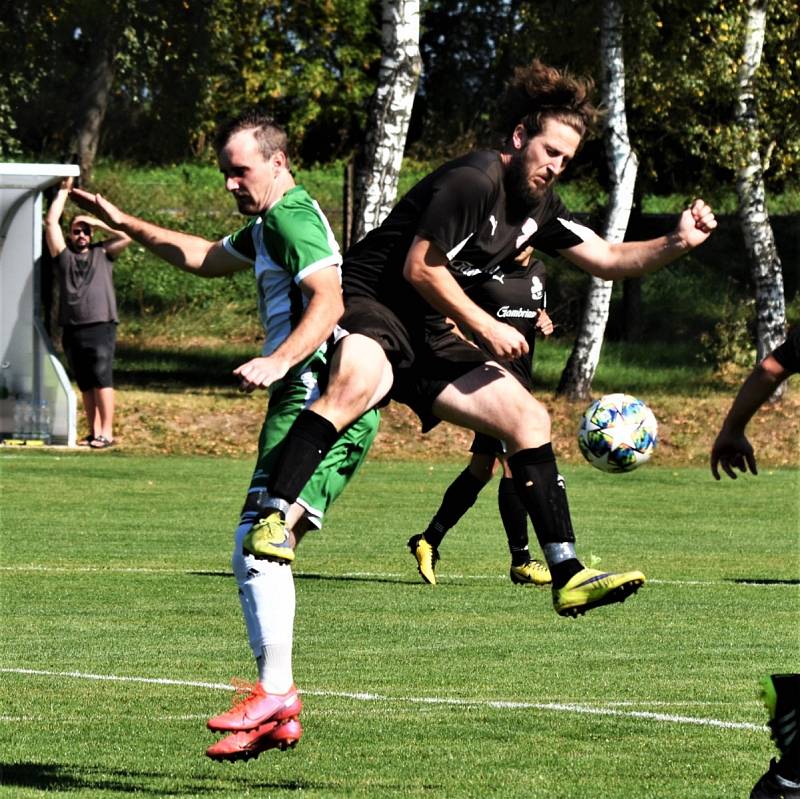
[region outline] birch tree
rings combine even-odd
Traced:
[[[782,270],[767,210],[764,180],[765,164],[759,149],[759,130],[758,107],[755,89],[755,75],[760,64],[767,23],[767,0],[747,0],[747,21],[742,56],[738,74],[738,96],[736,119],[743,134],[745,147],[737,174],[738,213],[754,280],[757,321],[757,356],[759,361],[785,339],[785,305]]]
[[[421,60],[419,50],[419,24],[420,0],[382,0],[382,49],[377,86],[372,98],[364,146],[357,163],[355,181],[353,226],[350,239],[354,243],[383,221],[394,203],[411,112],[421,70]]]
[[[622,43],[624,18],[621,0],[604,0],[601,26],[602,84],[603,103],[608,109],[604,134],[606,155],[611,183],[608,208],[602,236],[610,242],[618,242],[624,239],[634,199],[634,191],[639,161],[629,142],[625,104],[625,68]],[[587,294],[579,332],[572,351],[561,377],[557,393],[583,399],[589,396],[593,378],[599,362],[609,310],[613,282],[592,277]]]

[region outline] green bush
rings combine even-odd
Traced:
[[[755,300],[733,301],[727,299],[723,307],[723,312],[720,319],[714,326],[711,332],[701,334],[700,339],[702,350],[701,359],[710,365],[719,373],[724,374],[734,368],[750,368],[754,366],[756,358],[755,338],[753,328],[755,316]]]

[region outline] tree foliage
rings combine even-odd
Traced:
[[[625,54],[628,65],[628,117],[632,142],[641,157],[641,178],[644,190],[670,193],[732,182],[742,156],[740,132],[735,122],[736,80],[747,14],[746,3],[736,0],[626,0]],[[600,78],[600,2],[509,0],[487,5],[456,0],[431,0],[424,21],[426,29],[421,41],[424,66],[416,126],[418,150],[429,156],[434,148],[460,150],[476,141],[488,141],[492,107],[513,65],[527,62],[534,55],[545,61]],[[757,77],[763,151],[771,155],[766,177],[770,188],[781,189],[800,180],[799,50],[800,21],[795,0],[771,0],[769,25],[762,64]],[[603,168],[601,146],[596,142],[587,146],[581,162]]]
[[[99,149],[103,155],[143,162],[168,163],[205,155],[216,121],[247,104],[259,103],[286,125],[304,163],[323,162],[351,153],[361,143],[368,101],[376,86],[380,49],[380,4],[379,0],[64,0],[59,4],[20,0],[4,5],[0,25],[0,147],[2,156],[60,160],[67,155],[76,108],[80,106],[90,51],[108,25],[119,25],[114,64],[115,82]],[[742,155],[735,118],[736,79],[747,8],[743,0],[625,0],[627,24],[624,44],[628,66],[628,118],[632,143],[641,158],[640,179],[646,191],[691,193],[696,188],[732,182]],[[600,78],[600,0],[429,0],[423,3],[421,46],[423,70],[409,138],[414,155],[442,158],[477,144],[491,144],[492,108],[514,66],[534,57]],[[800,182],[800,126],[798,108],[800,17],[794,0],[771,0],[769,25],[756,88],[768,190]],[[588,143],[572,175],[586,171],[605,179],[601,142]]]
[[[636,137],[644,143],[641,176],[665,192],[699,188],[721,178],[730,183],[745,158],[742,129],[736,121],[737,81],[747,20],[747,4],[738,0],[643,0],[635,0],[637,26],[628,30],[630,118]],[[800,177],[800,125],[798,81],[800,74],[800,58],[796,44],[800,37],[800,20],[794,0],[771,0],[767,37],[755,88],[758,99],[762,152],[771,154],[765,176],[773,188],[781,188]]]
[[[374,87],[380,37],[378,4],[372,0],[317,0],[308,3],[268,0],[67,0],[58,6],[23,0],[5,11],[0,34],[4,72],[10,77],[0,94],[0,123],[7,145],[37,157],[64,158],[68,152],[70,131],[80,104],[91,52],[109,24],[120,26],[114,62],[116,79],[101,147],[106,155],[146,162],[166,163],[204,154],[216,122],[247,105],[259,104],[285,125],[303,155],[312,160],[325,160],[351,150],[363,120],[364,110]],[[16,53],[19,30],[25,30],[22,58]],[[6,104],[13,110],[7,117],[3,111]]]

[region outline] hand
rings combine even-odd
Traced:
[[[539,310],[535,324],[535,329],[545,336],[550,336],[554,330],[554,324],[544,308]]]
[[[696,199],[689,208],[684,211],[679,220],[675,233],[682,242],[690,249],[698,246],[703,243],[717,226],[717,222],[711,208],[701,199]]]
[[[88,225],[93,228],[98,227],[105,229],[109,229],[108,225],[107,225],[100,220],[93,216],[88,214],[80,214],[74,217],[73,216],[72,224],[79,223],[81,222]]]
[[[59,190],[61,191],[65,191],[69,192],[73,187],[74,179],[71,175],[62,179],[60,183]]]
[[[485,343],[496,358],[503,360],[519,358],[528,353],[529,349],[526,339],[518,330],[510,325],[493,320],[491,325],[477,333],[481,340]]]
[[[99,220],[115,229],[119,228],[123,225],[124,214],[119,208],[99,194],[92,194],[81,189],[73,188],[70,192],[70,199],[78,205],[79,207],[93,215]]]
[[[734,468],[745,474],[749,468],[751,474],[758,475],[753,448],[743,433],[731,433],[723,429],[718,435],[711,452],[711,468],[712,474],[716,480],[720,480],[718,464],[730,478],[737,479]]]
[[[288,370],[288,366],[277,362],[275,357],[258,357],[250,360],[233,371],[234,375],[240,379],[239,391],[250,393],[259,388],[267,389],[271,384],[284,377]]]

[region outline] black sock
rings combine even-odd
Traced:
[[[431,546],[437,548],[446,534],[463,516],[474,504],[480,492],[485,487],[486,483],[476,477],[466,467],[455,479],[446,490],[440,507],[434,516],[424,534],[425,538]]]
[[[785,754],[779,760],[776,767],[776,771],[779,776],[788,781],[796,784],[800,784],[800,764],[797,760],[797,754],[794,758],[789,754]]]
[[[310,410],[304,410],[297,417],[281,445],[281,451],[269,476],[267,486],[268,493],[272,497],[284,500],[290,504],[294,502],[316,469],[337,439],[339,434],[334,425],[324,417]]]
[[[530,555],[528,547],[528,517],[525,507],[519,498],[512,478],[502,477],[499,482],[498,493],[498,502],[499,510],[506,534],[513,565],[521,565],[530,561]]]
[[[565,560],[555,564],[548,564],[551,574],[552,584],[555,588],[559,588],[566,584],[572,577],[584,568],[583,564],[576,558]]]
[[[546,544],[571,543],[575,541],[563,478],[558,473],[551,443],[539,447],[519,451],[507,459],[519,498],[524,505],[533,524],[540,545],[544,549]],[[555,564],[549,563],[554,587],[561,587],[576,573],[584,568],[578,559],[568,559]]]

